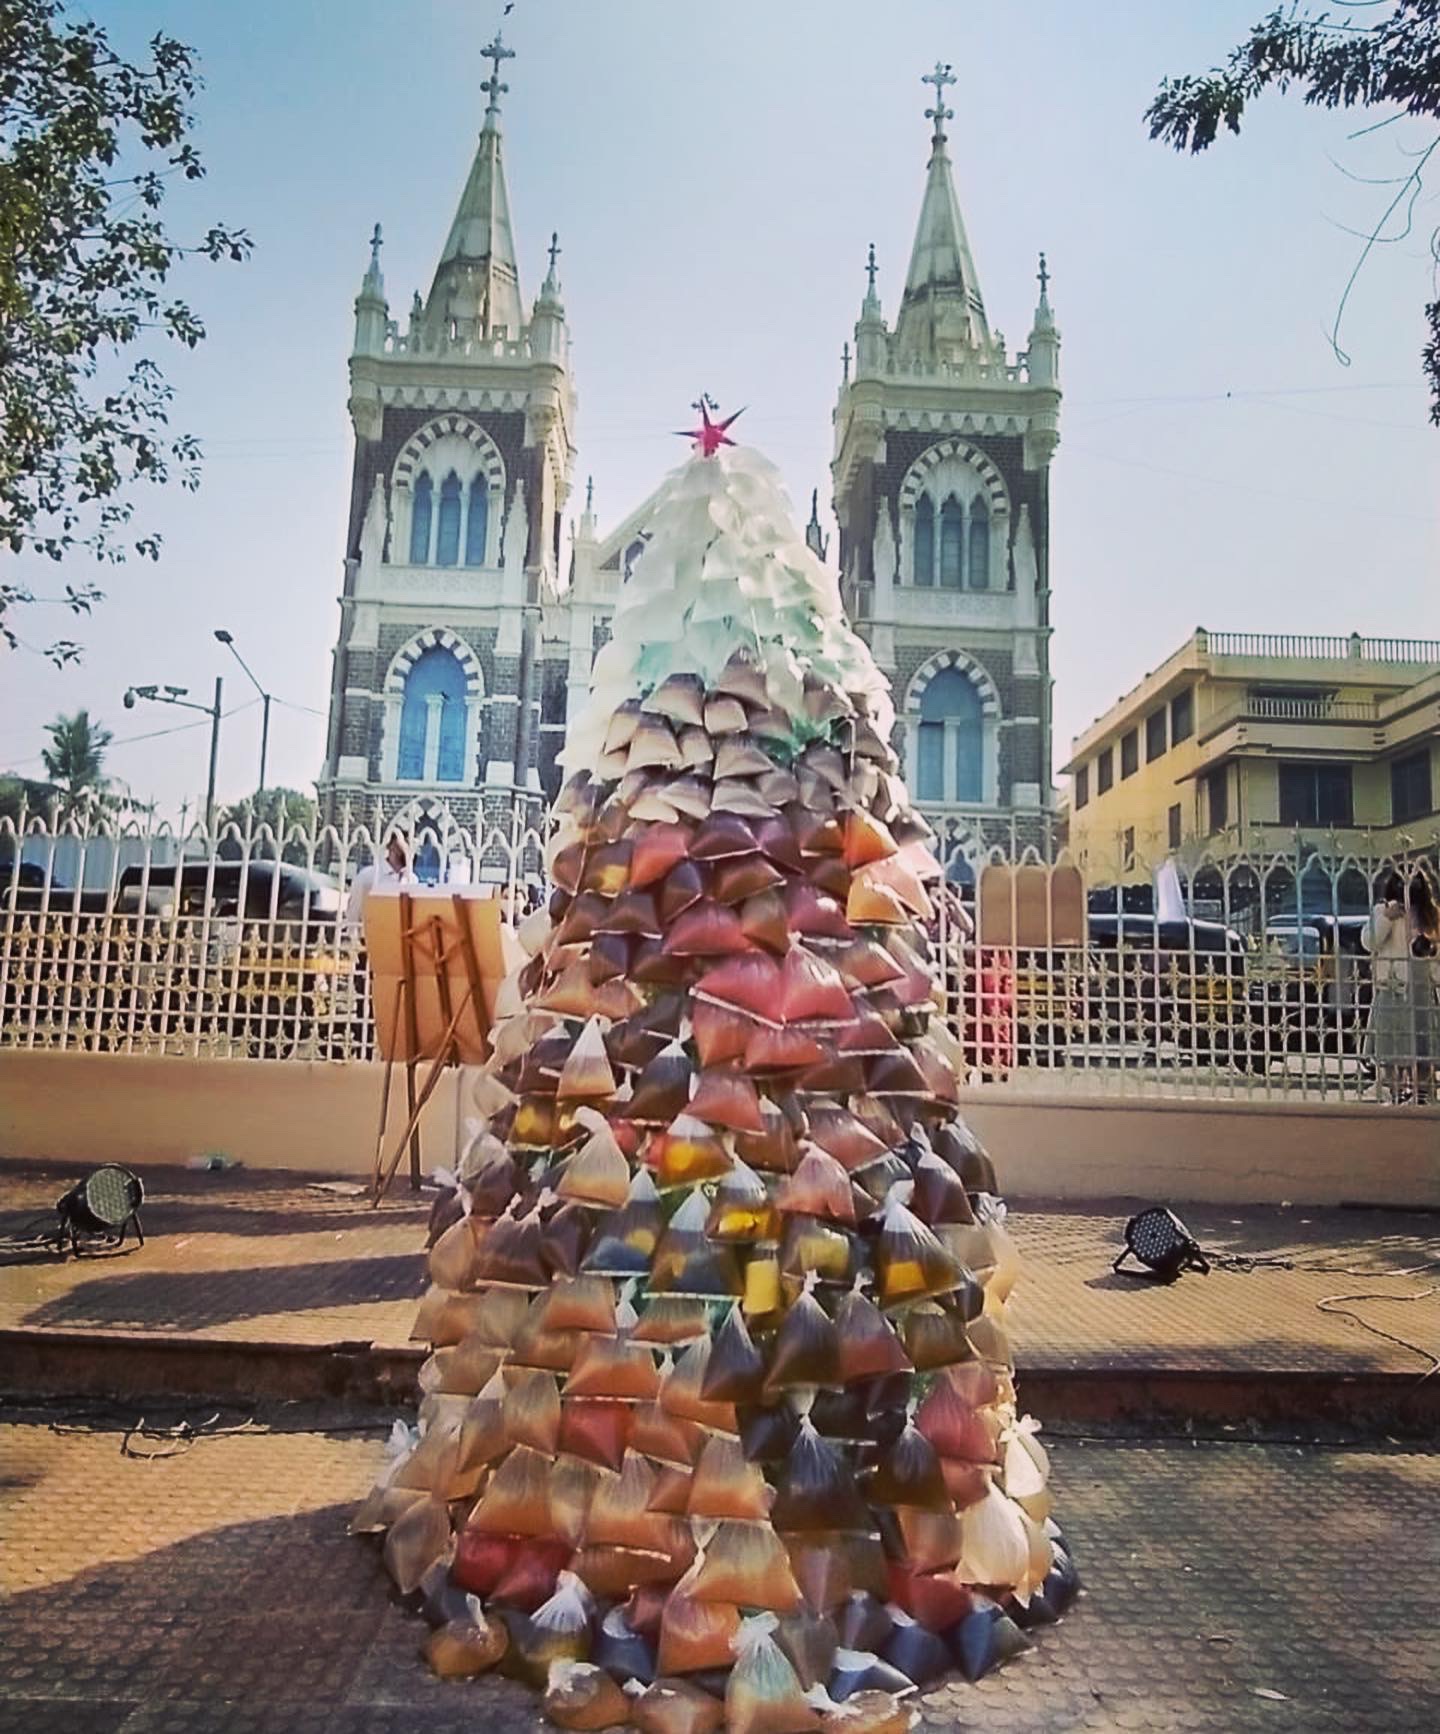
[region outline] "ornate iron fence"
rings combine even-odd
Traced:
[[[1378,1055],[1371,1034],[1378,973],[1362,943],[1368,913],[1391,871],[1411,872],[1414,862],[1309,851],[1176,861],[1170,908],[1157,915],[1150,885],[1090,888],[1087,909],[1062,932],[1020,905],[1018,876],[987,871],[1012,864],[1041,867],[1053,887],[1067,862],[1042,846],[1013,852],[951,822],[942,827],[947,883],[931,936],[939,1000],[970,1083],[1022,1082],[1080,1092],[1337,1101],[1425,1099],[1432,1090],[1436,1024],[1429,960],[1397,961],[1381,970],[1386,1003],[1405,1002]],[[0,1047],[245,1058],[368,1059],[374,1035],[358,922],[346,911],[357,872],[374,861],[388,834],[349,824],[177,835],[165,828],[54,826],[33,818],[20,827],[0,821]],[[480,883],[518,912],[546,897],[543,827],[465,826],[430,815],[409,844],[422,878]],[[997,925],[985,915],[1008,896],[1016,900]]]

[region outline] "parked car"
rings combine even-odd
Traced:
[[[338,883],[333,877],[288,863],[263,860],[236,862],[198,860],[160,868],[128,867],[121,875],[116,891],[115,912],[121,914],[147,913],[167,918],[197,916],[206,913],[207,899],[211,918],[303,922],[332,927],[342,907]]]
[[[0,860],[0,916],[12,908],[28,913],[46,910],[58,913],[73,911],[89,914],[104,913],[109,901],[107,891],[89,891],[71,886],[40,863],[29,861]]]
[[[1157,1064],[1162,1055],[1205,1058],[1249,1068],[1252,1048],[1247,1035],[1245,980],[1248,950],[1242,935],[1221,923],[1197,919],[1166,921],[1144,913],[1090,913],[1085,946],[1018,954],[1016,981],[1017,1043],[1020,1064],[1065,1065],[1094,1053],[1139,1064]]]
[[[1276,916],[1267,925],[1261,952],[1251,973],[1250,990],[1252,1045],[1264,1063],[1287,1054],[1334,1055],[1368,1066],[1364,1052],[1371,993],[1371,963],[1362,943],[1367,915]]]

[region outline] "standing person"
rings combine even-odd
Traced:
[[[358,870],[351,884],[345,915],[346,927],[358,933],[362,929],[365,900],[375,891],[392,892],[416,882],[410,867],[407,845],[399,832],[392,832],[387,842],[383,860],[372,862]]]
[[[1364,947],[1374,958],[1372,994],[1367,1049],[1376,1066],[1379,1088],[1393,1101],[1402,1101],[1410,1090],[1421,1096],[1429,1096],[1440,1051],[1440,1010],[1436,999],[1437,951],[1440,947],[1440,910],[1425,869],[1417,865],[1406,878],[1391,870],[1361,935]]]

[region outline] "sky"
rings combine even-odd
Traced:
[[[1419,364],[1439,183],[1421,196],[1414,235],[1374,251],[1348,300],[1339,362],[1327,335],[1362,242],[1422,139],[1408,121],[1352,139],[1369,117],[1321,114],[1275,96],[1253,109],[1242,136],[1191,159],[1149,140],[1141,116],[1161,77],[1213,66],[1267,8],[1263,0],[1110,0],[1100,8],[1059,0],[747,0],[518,0],[509,18],[504,125],[510,193],[526,303],[536,294],[555,229],[580,402],[574,510],[591,474],[602,532],[625,517],[685,454],[672,435],[699,391],[748,410],[740,429],[781,467],[802,521],[814,486],[825,503],[841,348],[859,315],[866,245],[875,242],[886,315],[893,321],[919,207],[930,132],[921,75],[939,58],[955,65],[950,134],[958,191],[992,324],[1021,348],[1034,310],[1036,253],[1046,250],[1062,344],[1062,441],[1051,472],[1056,764],[1075,735],[1197,627],[1440,637],[1440,433],[1429,427]],[[107,600],[79,626],[84,662],[57,672],[31,651],[0,657],[0,766],[37,776],[45,721],[84,706],[115,732],[109,768],[169,817],[204,792],[206,719],[121,698],[130,683],[176,683],[207,703],[217,673],[226,679],[218,794],[236,800],[255,785],[260,704],[213,630],[225,627],[275,699],[268,781],[309,789],[321,768],[351,452],[345,367],[372,225],[384,224],[383,265],[393,314],[428,284],[471,158],[484,104],[480,50],[501,15],[498,0],[246,0],[92,0],[87,10],[131,54],[162,29],[198,49],[206,82],[195,136],[209,174],[166,207],[181,235],[220,219],[250,229],[256,252],[244,266],[195,264],[179,280],[210,333],[196,353],[167,352],[177,425],[196,432],[207,454],[200,490],[142,493],[136,523],[164,534],[162,559],[104,571]],[[35,644],[73,629],[60,609],[37,606],[23,628]],[[30,570],[37,592],[55,593],[54,571]]]

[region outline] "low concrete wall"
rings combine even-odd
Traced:
[[[1121,1099],[998,1087],[963,1091],[964,1113],[996,1158],[1007,1195],[1015,1197],[1139,1197],[1185,1201],[1440,1207],[1440,1112],[1350,1104]],[[382,1065],[205,1060],[5,1051],[0,1052],[0,1155],[38,1159],[172,1164],[219,1152],[253,1167],[363,1174],[372,1162],[383,1078]],[[426,1169],[453,1160],[464,1112],[460,1079],[445,1077],[425,1113],[423,1140]],[[404,1125],[403,1074],[397,1072],[392,1088],[387,1150]]]
[[[368,1172],[373,1160],[384,1079],[382,1064],[230,1060],[0,1051],[0,1155],[41,1159],[177,1164],[219,1153],[252,1167],[301,1170],[328,1174]],[[421,1132],[425,1167],[452,1163],[456,1150],[458,1074],[442,1079],[425,1111]],[[403,1067],[392,1078],[386,1148],[392,1150],[406,1119]]]

